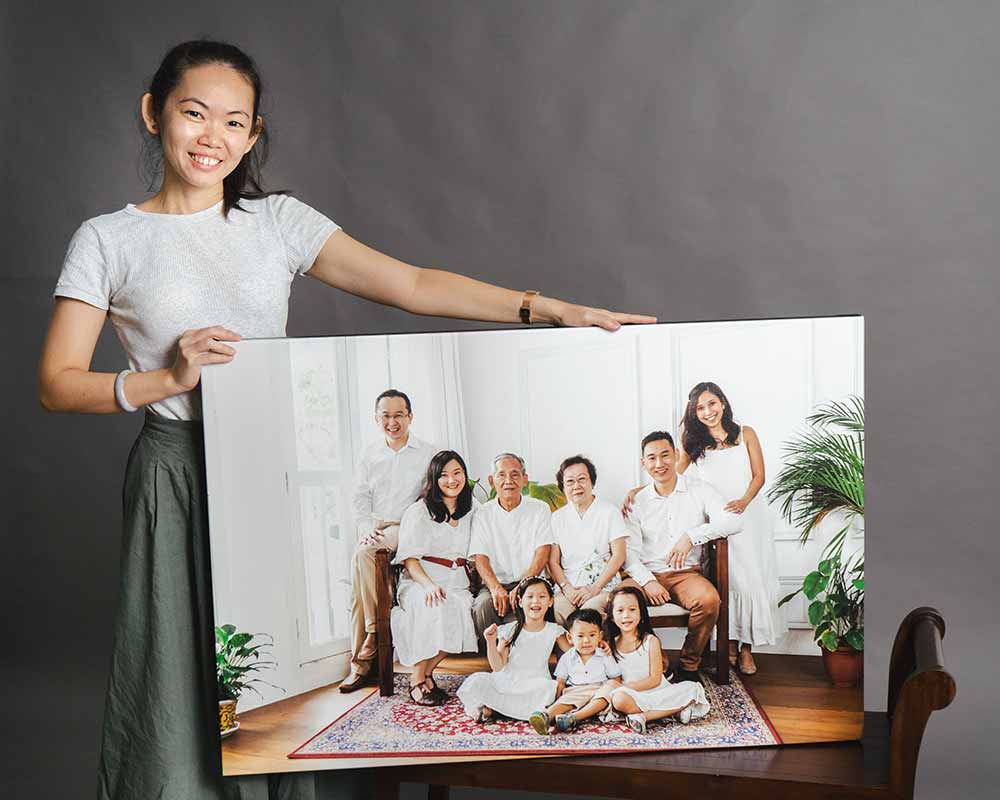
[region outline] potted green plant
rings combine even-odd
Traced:
[[[243,691],[250,690],[262,697],[255,684],[264,684],[277,689],[281,688],[258,677],[260,672],[274,669],[277,662],[268,657],[274,641],[268,634],[239,632],[233,624],[225,624],[215,628],[217,684],[218,689],[220,730],[224,736],[235,731],[239,725],[236,719],[236,705]]]
[[[547,503],[552,511],[557,510],[568,503],[566,497],[556,484],[543,484],[529,480],[526,486],[522,487],[521,494],[541,500]],[[479,479],[470,479],[469,483],[477,497],[483,502],[489,501],[496,497],[496,491],[491,486],[488,492]]]
[[[864,548],[844,557],[844,547],[852,527],[864,521],[864,401],[852,395],[846,401],[825,403],[806,419],[810,429],[785,445],[785,464],[768,493],[769,499],[781,501],[781,512],[790,523],[801,527],[800,543],[805,544],[819,524],[831,513],[840,512],[844,522],[824,548],[818,567],[806,576],[801,587],[779,601],[780,607],[802,592],[810,602],[808,616],[816,641],[821,647],[828,676],[835,685],[856,685],[863,669],[864,629]]]

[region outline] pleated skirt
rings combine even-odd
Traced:
[[[123,491],[124,519],[119,603],[115,625],[113,654],[106,700],[99,774],[98,800],[211,800],[215,798],[311,800],[317,796],[312,773],[222,779],[214,659],[214,626],[202,423],[167,420],[149,414],[129,456]]]

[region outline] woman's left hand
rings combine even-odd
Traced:
[[[657,321],[657,317],[619,312],[613,312],[606,309],[589,307],[566,303],[557,318],[557,324],[568,327],[585,327],[594,326],[611,331],[617,330],[624,324],[651,324]]]
[[[724,511],[737,514],[742,514],[747,506],[749,505],[749,501],[742,498],[731,501],[724,506]]]

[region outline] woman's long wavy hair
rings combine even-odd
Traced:
[[[548,579],[542,576],[530,576],[522,580],[516,588],[518,601],[514,610],[516,619],[515,627],[508,642],[508,649],[514,645],[526,621],[525,613],[520,602],[526,590],[532,586],[538,584],[545,585],[550,597],[554,599],[554,587]],[[544,618],[545,622],[555,622],[554,608],[550,605],[545,614]]]
[[[698,419],[696,411],[698,399],[702,393],[708,392],[718,397],[724,406],[721,424],[727,435],[722,445],[735,445],[739,437],[740,426],[734,422],[732,406],[719,386],[713,382],[700,382],[693,387],[689,393],[682,423],[682,445],[692,463],[697,462],[707,450],[716,448],[717,444],[706,426]]]
[[[424,503],[431,517],[438,523],[460,519],[472,510],[473,493],[468,480],[468,472],[465,462],[457,452],[450,450],[443,450],[435,454],[427,468],[419,497]],[[453,460],[457,461],[461,467],[465,476],[463,489],[457,498],[455,514],[449,512],[438,483],[446,465]]]
[[[254,61],[235,45],[203,39],[184,42],[175,46],[164,56],[147,89],[152,98],[152,115],[159,121],[169,95],[178,85],[186,71],[195,67],[212,64],[220,64],[234,69],[251,84],[254,94],[252,124],[256,127],[264,88]],[[274,194],[288,194],[287,190],[267,191],[262,190],[262,169],[268,155],[269,137],[267,128],[262,126],[252,132],[260,134],[254,146],[241,160],[238,165],[223,181],[224,197],[222,206],[226,216],[232,208],[247,211],[238,204],[242,199],[259,199]],[[158,179],[163,177],[163,156],[160,137],[149,133],[140,113],[138,119],[139,129],[144,141],[142,156],[142,171],[149,190],[154,191]]]
[[[643,592],[635,586],[621,586],[611,591],[606,607],[606,614],[604,626],[604,638],[608,642],[612,655],[616,661],[621,661],[621,656],[617,647],[617,640],[622,632],[613,619],[613,605],[616,598],[621,595],[629,595],[635,597],[639,608],[640,618],[636,631],[640,645],[653,631],[647,603]]]

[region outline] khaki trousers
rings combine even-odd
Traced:
[[[374,647],[365,652],[361,652],[367,634],[376,632],[376,579],[375,552],[380,549],[389,549],[394,553],[398,545],[399,526],[395,525],[384,529],[381,541],[371,545],[357,545],[352,557],[351,570],[352,589],[350,609],[351,621],[351,632],[352,666],[366,673],[377,655],[377,651]]]
[[[687,570],[654,574],[657,581],[669,592],[671,601],[688,610],[690,614],[686,636],[680,652],[679,662],[682,669],[696,671],[700,667],[702,653],[709,641],[719,615],[720,599],[715,586],[703,576],[700,568],[696,567]]]
[[[555,597],[553,608],[557,623],[565,627],[567,618],[577,607],[572,604],[564,594],[560,592]],[[606,591],[602,591],[586,602],[580,607],[596,610],[601,614],[602,618],[606,617],[606,607],[610,594]]]

